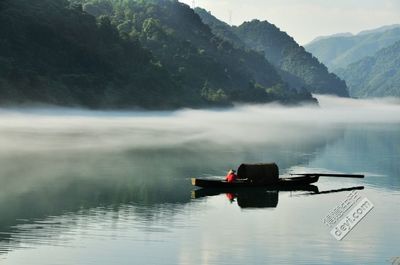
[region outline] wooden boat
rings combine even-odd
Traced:
[[[318,181],[320,177],[336,177],[359,178],[363,178],[365,175],[338,174],[324,173],[315,173],[291,174],[299,177],[281,178],[279,176],[279,167],[274,163],[267,164],[241,164],[237,171],[238,180],[234,182],[229,182],[218,179],[210,179],[192,178],[192,185],[204,188],[221,188],[244,187],[264,187],[280,189],[287,187],[288,188],[306,186]]]
[[[264,187],[280,189],[283,188],[291,188],[305,186],[309,185],[318,181],[320,176],[316,175],[308,175],[306,176],[295,177],[289,178],[280,178],[276,181],[272,183],[266,183],[252,182],[248,180],[238,180],[234,182],[228,182],[224,180],[210,179],[192,178],[192,185],[195,186],[205,188],[231,188],[236,187],[234,188],[249,187]]]

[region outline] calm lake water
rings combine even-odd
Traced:
[[[391,259],[400,256],[400,103],[393,100],[360,101],[321,97],[321,107],[305,107],[287,108],[274,105],[254,106],[242,106],[229,110],[158,112],[100,112],[65,109],[0,109],[0,264],[12,265],[83,264],[352,264],[391,264]],[[277,161],[281,173],[313,171],[366,174],[366,179],[349,179],[323,178],[315,185],[319,192],[359,186],[365,187],[358,192],[376,206],[341,242],[330,236],[330,230],[321,220],[346,197],[351,191],[315,194],[311,191],[283,191],[245,192],[230,202],[226,194],[204,196],[191,185],[190,176],[223,176],[227,169],[236,167],[243,162],[264,162]]]

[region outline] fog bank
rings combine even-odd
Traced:
[[[364,123],[371,124],[400,123],[400,99],[382,99],[362,100],[348,99],[326,96],[317,96],[321,106],[314,106],[308,105],[293,107],[282,106],[277,104],[253,105],[239,105],[231,109],[197,110],[189,109],[167,112],[117,111],[93,111],[78,109],[50,108],[0,109],[0,144],[2,148],[0,154],[15,151],[66,150],[97,149],[156,148],[180,145],[188,146],[204,142],[226,145],[290,142],[306,141],[327,133],[331,133],[346,126]]]

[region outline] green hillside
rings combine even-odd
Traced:
[[[82,4],[85,11],[98,17],[109,16],[113,24],[119,31],[120,35],[136,39],[152,52],[160,65],[166,68],[186,91],[191,91],[196,101],[204,100],[211,104],[223,104],[229,102],[267,102],[272,100],[293,101],[300,99],[311,99],[310,93],[299,93],[287,87],[275,69],[263,56],[256,52],[236,47],[229,42],[213,34],[208,26],[204,24],[189,6],[173,0],[150,0],[146,1],[136,0],[119,1],[107,0],[80,0],[74,2]]]
[[[237,47],[245,48],[246,46],[245,42],[236,34],[231,26],[213,16],[211,13],[204,9],[198,7],[194,9],[197,15],[198,14],[199,15],[204,24],[208,25],[214,34],[228,41]]]
[[[372,56],[364,58],[356,63],[350,64],[347,68],[338,70],[338,74],[345,79],[350,89],[351,95],[355,97],[384,97],[393,96],[400,97],[400,40],[394,44],[377,52],[377,53]]]
[[[2,0],[0,4],[0,104],[31,103],[35,102],[71,106],[85,106],[95,108],[120,108],[136,106],[149,107],[174,107],[181,106],[185,101],[181,90],[171,78],[166,70],[155,63],[151,53],[146,50],[136,41],[121,37],[107,18],[102,18],[97,21],[94,17],[84,12],[78,7],[70,7],[69,2],[62,0]]]
[[[294,39],[269,22],[256,20],[244,23],[238,27],[231,27],[225,23],[220,21],[203,9],[197,7],[196,11],[200,16],[204,22],[210,26],[215,34],[239,47],[245,46],[249,49],[264,53],[266,59],[274,65],[278,70],[283,79],[293,87],[299,88],[304,87],[309,91],[314,93],[333,94],[341,96],[348,96],[346,84],[335,75],[328,72],[326,67],[310,54],[304,50],[304,48],[297,44]]]

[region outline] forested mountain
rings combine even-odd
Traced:
[[[70,3],[64,0],[2,0],[0,6],[0,103],[7,104],[38,102],[61,105],[77,105],[95,108],[113,107],[127,107],[136,106],[151,107],[155,105],[162,107],[174,107],[182,105],[184,98],[182,91],[170,77],[167,71],[162,67],[154,63],[151,53],[141,47],[139,42],[120,37],[117,30],[111,25],[110,20],[104,17],[97,21],[94,17],[84,12],[78,7],[70,7]]]
[[[198,95],[198,101],[203,99],[211,103],[221,103],[233,101],[246,102],[264,102],[277,99],[286,100],[301,98],[309,99],[310,95],[305,93],[299,94],[286,86],[275,69],[263,56],[256,52],[239,48],[213,34],[208,26],[204,24],[189,6],[174,0],[149,0],[145,1],[137,0],[120,1],[110,0],[76,0],[73,2],[82,4],[83,10],[98,17],[109,16],[113,24],[119,31],[120,35],[136,39],[152,52],[161,65],[165,67],[186,91],[192,91],[194,95]]]
[[[344,78],[349,86],[351,95],[357,97],[378,97],[393,96],[400,97],[400,40],[394,44],[386,48],[382,49],[372,56],[363,58],[363,59],[355,63],[351,64],[345,69],[338,70],[338,74]]]
[[[208,11],[202,8],[198,7],[194,9],[195,11],[200,17],[203,22],[204,23],[209,26],[213,33],[221,38],[226,40],[233,44],[234,46],[238,47],[245,48],[246,46],[245,42],[236,34],[231,26],[215,17]]]
[[[335,75],[328,72],[327,68],[322,64],[302,47],[296,43],[294,39],[269,22],[256,20],[244,23],[238,27],[231,27],[215,18],[208,12],[203,9],[197,8],[196,11],[200,16],[204,22],[210,26],[215,34],[239,47],[245,46],[250,49],[263,53],[266,59],[276,67],[283,78],[287,82],[293,87],[304,87],[309,91],[314,93],[333,94],[341,96],[348,96],[346,84]]]
[[[35,102],[71,106],[84,106],[94,108],[129,108],[140,107],[161,109],[183,107],[195,107],[215,105],[228,105],[235,101],[244,102],[268,102],[274,100],[289,102],[303,100],[313,100],[309,93],[298,93],[288,88],[273,67],[258,53],[234,47],[229,43],[215,36],[211,31],[189,7],[176,1],[162,0],[128,0],[124,1],[112,0],[69,1],[65,0],[1,0],[0,7],[0,104],[31,103]]]
[[[306,50],[310,52],[326,65],[327,65],[330,70],[336,72],[337,69],[346,67],[351,63],[355,62],[367,56],[371,56],[376,52],[381,49],[389,46],[400,40],[400,25],[391,25],[372,30],[365,31],[353,36],[340,36],[327,38],[305,45]]]
[[[276,26],[265,21],[263,22],[256,20],[252,20],[254,21],[245,23],[234,30],[246,43],[251,48],[264,52],[267,59],[282,70],[287,76],[291,76],[303,82],[308,91],[315,93],[334,94],[341,96],[349,96],[345,82],[341,80],[334,74],[328,72],[328,69],[309,53],[305,51],[303,47],[298,45],[295,40],[284,32],[280,31]]]

